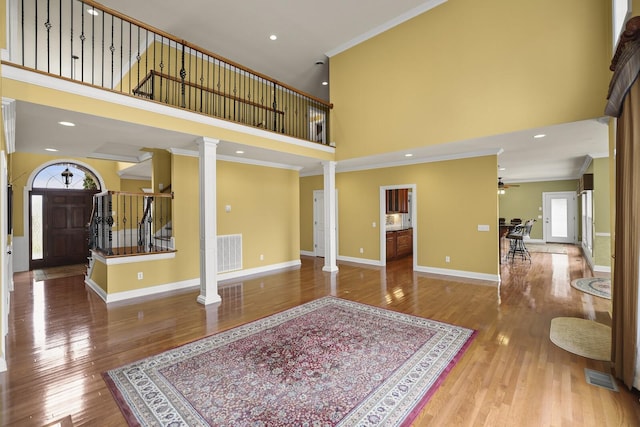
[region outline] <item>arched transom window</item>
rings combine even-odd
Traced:
[[[34,178],[32,187],[44,189],[70,189],[81,190],[85,189],[100,190],[100,182],[96,176],[87,168],[74,163],[64,162],[49,165],[40,171]]]

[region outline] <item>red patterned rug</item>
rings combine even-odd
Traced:
[[[331,297],[325,297],[282,312],[104,373],[104,377],[129,424],[135,425],[206,426],[284,426],[288,425],[357,426],[373,425],[404,426],[411,423],[472,341],[476,331],[431,320]]]

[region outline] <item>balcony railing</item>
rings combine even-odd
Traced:
[[[117,256],[156,253],[175,250],[173,243],[171,214],[173,194],[155,193],[136,193],[108,191],[94,195],[93,210],[89,226],[90,248],[97,251],[106,256]]]
[[[10,4],[8,20],[10,37],[9,60],[12,64],[127,95],[136,96],[199,113],[323,144],[328,144],[329,111],[333,106],[321,99],[312,96],[143,23],[92,1],[64,0],[7,0]]]

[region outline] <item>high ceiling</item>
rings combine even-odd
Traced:
[[[103,0],[102,4],[254,70],[324,99],[329,99],[330,86],[323,86],[322,81],[328,81],[329,58],[345,49],[441,4],[446,0],[423,1],[417,0],[370,0],[366,2],[351,0],[329,0],[314,2],[274,0],[267,2],[261,0],[223,1],[190,0],[183,5],[165,0],[155,0],[151,10],[148,2],[121,0]],[[584,168],[586,156],[599,157],[607,155],[608,139],[607,127],[602,120],[595,119],[411,150],[412,157],[408,158],[405,151],[339,162],[338,171],[496,153],[501,167],[506,169],[498,173],[506,183],[541,180],[575,179]],[[140,160],[142,147],[193,149],[196,135],[178,134],[66,111],[19,102],[16,129],[18,151],[43,153],[43,148],[54,146],[59,149],[59,155],[68,156]],[[227,156],[236,156],[235,151],[242,148],[244,158],[300,167],[303,174],[322,172],[317,160],[261,150],[222,141],[217,153]],[[133,176],[145,176],[151,172],[146,162],[131,170]],[[62,129],[56,123],[61,120],[72,121],[79,125],[72,129]],[[546,134],[546,138],[534,139],[535,134]],[[279,36],[274,42],[268,38],[271,34]]]

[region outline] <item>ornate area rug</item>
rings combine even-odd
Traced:
[[[579,290],[602,298],[611,299],[611,280],[607,278],[592,277],[588,278],[582,278],[576,279],[571,282],[571,286]]]
[[[587,358],[604,361],[611,361],[611,328],[606,325],[598,323],[594,321],[580,318],[562,317],[558,317],[551,320],[550,335],[550,339],[554,344],[563,349],[570,352]]]
[[[410,424],[470,344],[476,331],[332,297],[325,297],[282,312],[104,373],[104,378],[130,425],[194,426],[404,426]]]

